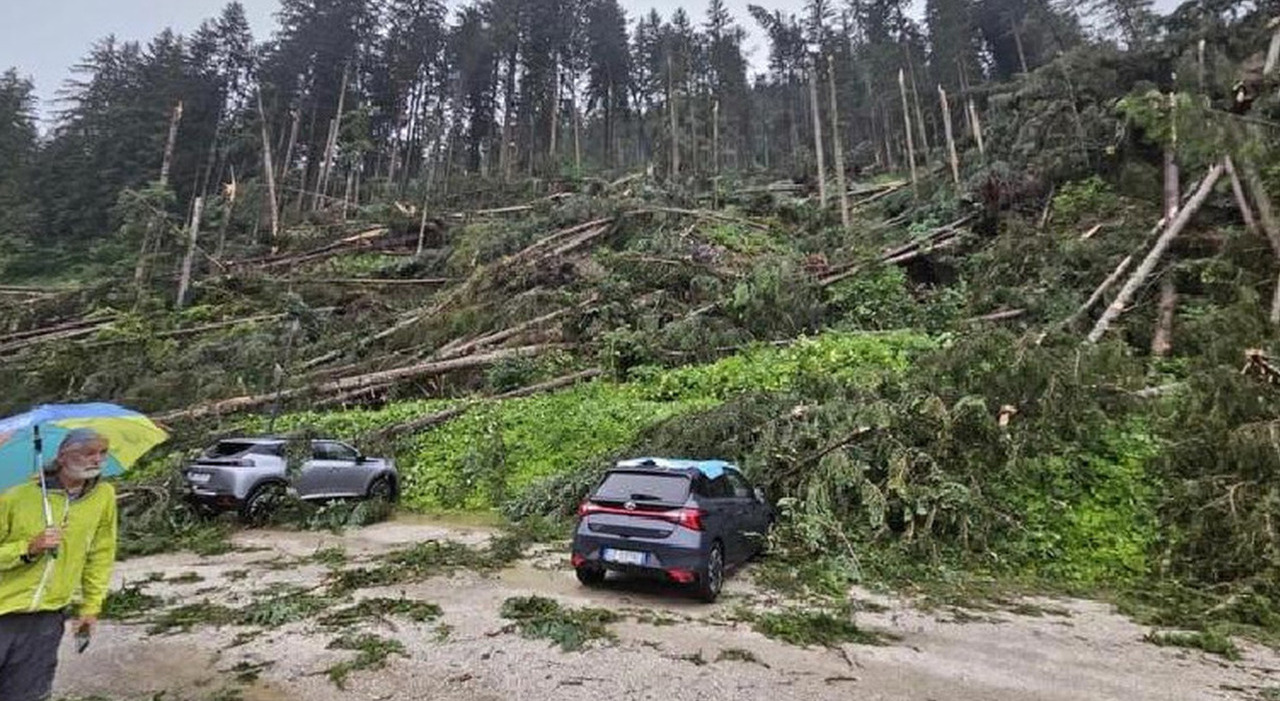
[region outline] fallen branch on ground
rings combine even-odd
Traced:
[[[265,405],[277,400],[289,400],[306,394],[321,395],[344,392],[421,377],[444,375],[451,372],[486,367],[501,361],[514,358],[535,356],[543,352],[563,347],[559,344],[545,344],[502,350],[454,359],[422,363],[373,373],[342,378],[313,387],[303,387],[221,400],[182,410],[165,413],[154,417],[157,421],[166,422],[198,419],[206,416],[233,413]]]

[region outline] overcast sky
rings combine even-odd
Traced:
[[[183,34],[193,30],[202,19],[216,15],[228,0],[0,0],[0,71],[15,66],[22,75],[32,78],[48,112],[57,90],[69,75],[70,68],[84,56],[93,42],[112,33],[122,40],[148,40],[167,26]],[[799,0],[728,0],[728,5],[741,25],[751,32],[746,47],[753,64],[761,68],[767,60],[767,49],[745,7],[752,3],[771,9],[797,11],[804,4]],[[681,5],[700,23],[705,13],[706,0],[620,0],[632,19],[656,7],[665,17]],[[274,28],[274,13],[278,0],[241,0],[247,11],[256,39],[265,39]],[[1176,0],[1156,0],[1159,7],[1172,7]]]

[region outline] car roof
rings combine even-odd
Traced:
[[[245,443],[258,445],[263,444],[278,444],[293,441],[299,441],[308,440],[312,442],[344,442],[339,439],[333,438],[323,438],[319,437],[311,438],[296,438],[272,436],[253,436],[249,437],[231,437],[219,439],[219,443],[231,442],[240,443]]]
[[[633,470],[692,473],[697,472],[702,474],[709,479],[715,479],[730,471],[739,472],[738,468],[734,464],[721,460],[702,460],[680,459],[653,457],[643,457],[619,461],[614,469],[625,470]]]

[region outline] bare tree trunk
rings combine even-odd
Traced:
[[[907,153],[913,190],[918,196],[919,186],[917,172],[911,120],[905,82],[904,71],[900,69],[898,75],[898,81],[900,89],[907,147]]]
[[[183,101],[178,101],[172,111],[159,180],[159,184],[163,187],[168,186],[179,126],[183,116]]]
[[[814,65],[810,70],[810,99],[814,136],[814,143],[817,165],[817,175],[820,203],[821,207],[825,209],[828,202],[826,186],[826,173],[820,114],[820,108],[817,83],[818,75],[815,58]]]
[[[1130,277],[1113,302],[1105,311],[1087,337],[1087,343],[1097,343],[1105,333],[1113,321],[1123,312],[1137,292],[1151,274],[1165,252],[1179,233],[1183,230],[1210,194],[1213,188],[1223,173],[1224,167],[1220,164],[1212,167],[1201,183],[1195,194],[1181,210],[1160,236],[1143,261]]]
[[[574,122],[573,126],[574,148],[575,174],[580,175],[582,167],[581,148],[581,117],[578,107],[576,97],[576,87],[573,98],[573,116]]]
[[[1270,40],[1263,72],[1264,77],[1270,75],[1275,69],[1280,58],[1280,23],[1274,18],[1270,24],[1273,28],[1273,33]]]
[[[1280,222],[1277,221],[1276,214],[1264,184],[1255,166],[1250,162],[1245,162],[1243,166],[1245,177],[1245,182],[1249,189],[1257,209],[1261,225],[1278,259],[1280,259]],[[1280,277],[1278,277],[1273,297],[1269,320],[1274,325],[1280,325]]]
[[[296,109],[291,110],[292,115],[289,136],[283,160],[279,165],[279,172],[277,176],[278,180],[284,181],[293,158],[293,154],[295,149],[300,126],[300,110]],[[306,183],[299,183],[304,189]]]
[[[1206,90],[1206,69],[1205,65],[1206,49],[1206,40],[1202,38],[1198,43],[1198,82],[1200,94],[1204,94]]]
[[[1161,282],[1160,295],[1155,332],[1152,339],[1151,350],[1152,355],[1156,357],[1167,357],[1171,354],[1173,345],[1172,336],[1172,331],[1177,301],[1177,293],[1174,278],[1173,271],[1169,271]]]
[[[268,204],[270,208],[271,230],[271,247],[273,254],[278,248],[278,240],[280,232],[279,219],[279,210],[269,134],[267,120],[261,97],[260,87],[257,93],[257,103],[261,124],[264,175],[267,181],[268,191]]]
[[[224,194],[227,200],[224,213],[223,219],[219,227],[218,242],[215,254],[215,258],[222,259],[225,253],[226,235],[238,196],[238,186],[236,178],[234,166],[231,166],[231,183]]]
[[[1014,37],[1022,74],[1029,73],[1025,52],[1019,28],[1017,23],[1011,20],[1011,28]]]
[[[312,208],[317,209],[322,201],[322,195],[328,195],[328,186],[336,153],[337,144],[341,128],[350,70],[349,65],[344,68],[335,116],[331,122],[328,142],[321,168]]]
[[[955,184],[959,186],[961,182],[959,159],[953,135],[953,128],[951,114],[947,94],[944,88],[939,83],[938,88],[940,100],[940,105],[943,116],[944,130],[950,164]]]
[[[555,73],[551,114],[551,119],[548,156],[551,163],[551,172],[559,173],[558,160],[558,141],[559,123],[561,80],[560,68],[557,61],[555,68]]]
[[[845,175],[844,148],[841,136],[838,108],[838,99],[835,76],[834,59],[829,54],[827,58],[829,80],[832,144],[834,159],[834,168],[836,172],[836,182],[840,198],[842,224],[845,231],[849,231],[851,227],[851,220],[847,185]]]
[[[1227,156],[1224,160],[1225,171],[1229,177],[1234,197],[1243,219],[1247,230],[1251,235],[1262,235],[1260,231],[1231,157]]]
[[[203,196],[196,198],[189,228],[187,246],[182,262],[176,300],[176,309],[184,308],[191,280],[192,267],[197,244],[204,203]]]
[[[916,113],[916,124],[921,146],[925,155],[925,161],[927,166],[931,148],[931,144],[928,137],[914,70],[913,60],[908,46],[904,42],[904,50],[906,57],[911,90]]]
[[[714,177],[718,178],[720,174],[720,102],[717,98],[713,103],[712,114],[712,157],[713,165],[712,172]],[[718,191],[718,182],[717,184],[717,193]]]
[[[985,149],[982,126],[976,106],[970,97],[967,101],[973,135],[981,157],[985,160]]]
[[[678,179],[680,167],[679,134],[677,111],[676,93],[674,81],[674,70],[672,57],[668,56],[668,102],[670,122],[671,156],[671,179]]]

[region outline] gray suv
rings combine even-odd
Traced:
[[[182,470],[190,501],[208,512],[236,510],[244,522],[262,523],[286,493],[293,492],[302,500],[359,499],[368,498],[394,502],[398,496],[399,478],[393,460],[365,456],[353,447],[337,440],[302,440],[272,437],[221,439]],[[286,469],[290,464],[298,466],[293,470]]]

